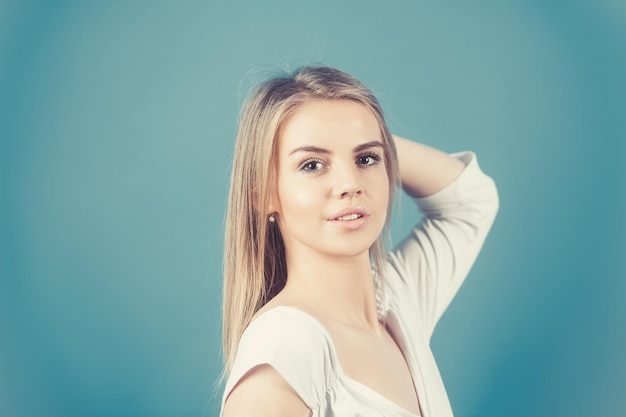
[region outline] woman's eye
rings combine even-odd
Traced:
[[[381,160],[380,156],[376,154],[372,153],[367,153],[369,154],[365,154],[358,156],[357,161],[358,165],[368,166],[372,166],[380,162]]]
[[[322,161],[316,160],[307,160],[300,165],[300,170],[301,170],[305,172],[316,172],[322,169],[323,165]]]

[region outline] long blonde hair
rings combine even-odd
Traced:
[[[267,80],[251,91],[242,108],[234,153],[226,222],[224,266],[223,321],[223,349],[226,373],[230,372],[240,337],[255,313],[284,287],[287,278],[284,245],[278,226],[268,221],[269,198],[276,183],[276,174],[274,165],[279,127],[301,104],[315,100],[352,100],[361,104],[371,111],[378,121],[383,139],[383,149],[390,189],[386,224],[381,234],[369,250],[377,277],[382,276],[391,207],[394,191],[399,179],[395,144],[384,119],[382,110],[377,100],[370,90],[354,77],[336,69],[320,66],[305,66],[290,74],[286,74]]]

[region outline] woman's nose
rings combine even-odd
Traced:
[[[340,172],[337,172],[337,176],[335,186],[335,193],[338,197],[343,198],[351,197],[360,195],[363,191],[362,185],[358,178],[358,175],[349,169],[345,169]]]
[[[341,190],[340,197],[343,198],[351,197],[360,195],[362,192],[361,188],[358,184],[354,183],[349,184],[347,183],[342,186]]]

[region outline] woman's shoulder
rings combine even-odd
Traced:
[[[249,324],[244,332],[244,335],[249,332],[257,332],[256,328],[261,328],[265,331],[268,331],[277,336],[287,336],[288,339],[292,339],[289,335],[295,330],[294,327],[301,328],[312,336],[323,340],[328,338],[329,336],[320,318],[316,315],[314,311],[307,307],[306,300],[291,295],[285,291],[282,291],[258,310],[253,316]]]
[[[337,363],[333,345],[329,335],[323,326],[315,317],[296,307],[274,303],[268,307],[259,311],[245,330],[240,340],[235,360],[226,385],[225,396],[252,370],[263,365],[272,367],[309,407],[316,405],[323,399],[328,388],[336,376]]]
[[[309,344],[317,339],[317,343],[326,343],[330,341],[328,333],[320,321],[311,313],[302,308],[295,306],[283,304],[274,304],[260,310],[256,313],[243,334],[240,343],[240,350],[242,344],[247,342],[247,339],[253,339],[260,337],[266,341],[265,345],[269,347],[279,347],[275,345],[287,345],[291,347],[295,344],[300,344],[300,340],[305,339]]]
[[[311,416],[311,409],[292,387],[281,376],[278,372],[267,365],[261,365],[249,371],[223,401],[221,417],[254,415],[259,416],[304,416]]]

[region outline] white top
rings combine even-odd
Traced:
[[[425,217],[399,245],[389,254],[387,266],[387,280],[383,296],[377,299],[380,312],[404,356],[410,371],[424,417],[452,417],[453,415],[443,383],[429,345],[435,325],[456,293],[474,262],[495,217],[498,207],[498,197],[494,182],[480,170],[475,154],[467,152],[452,155],[466,163],[464,171],[454,182],[433,195],[415,200]],[[416,416],[370,388],[347,376],[339,363],[331,337],[321,323],[312,316],[294,307],[280,306],[267,311],[253,320],[242,335],[233,367],[226,385],[222,405],[238,381],[255,366],[265,364],[272,366],[292,387],[310,409],[314,417],[371,417],[375,416],[396,417],[414,417]]]

